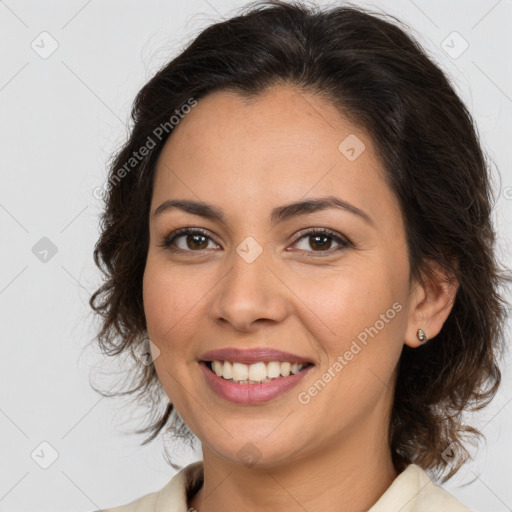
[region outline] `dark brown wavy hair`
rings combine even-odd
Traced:
[[[432,276],[433,261],[460,283],[452,310],[436,339],[418,348],[404,347],[399,361],[395,397],[391,413],[389,440],[395,467],[400,472],[412,462],[435,474],[451,469],[442,481],[448,480],[470,456],[465,444],[467,435],[473,440],[483,436],[477,429],[463,423],[463,412],[482,408],[495,396],[501,379],[499,364],[505,353],[504,325],[508,313],[501,286],[512,282],[508,269],[501,269],[495,255],[495,233],[490,219],[494,199],[490,181],[490,159],[484,154],[473,119],[445,75],[397,18],[351,5],[324,8],[297,2],[268,1],[249,4],[236,16],[205,28],[181,53],[165,65],[140,89],[131,111],[132,125],[128,140],[112,158],[103,197],[105,207],[101,217],[101,233],[94,250],[94,262],[103,271],[104,283],[90,298],[91,308],[101,316],[101,328],[95,340],[107,356],[132,355],[128,371],[130,385],[113,394],[95,389],[105,396],[132,395],[149,407],[147,426],[135,432],[149,434],[142,444],[148,443],[161,432],[190,440],[195,438],[163,393],[154,365],[143,364],[135,355],[135,347],[147,337],[142,295],[142,282],[149,241],[148,222],[156,160],[172,130],[168,120],[188,112],[184,107],[216,90],[230,90],[246,96],[256,96],[275,84],[289,84],[322,96],[338,108],[340,114],[367,131],[385,168],[387,182],[398,199],[405,223],[411,274],[423,283]],[[139,148],[153,146],[144,157]]]

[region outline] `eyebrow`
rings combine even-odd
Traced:
[[[342,209],[359,217],[369,224],[375,226],[374,222],[368,214],[354,205],[346,201],[334,196],[326,196],[328,197],[317,198],[294,202],[289,204],[274,208],[271,213],[270,219],[273,224],[280,223],[294,217],[304,215],[331,208],[337,208]],[[179,209],[188,213],[226,224],[225,217],[223,211],[212,205],[201,201],[178,199],[174,199],[165,201],[156,208],[153,213],[153,218],[173,209]]]

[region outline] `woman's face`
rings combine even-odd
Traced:
[[[226,91],[215,92],[200,100],[174,129],[161,154],[156,170],[150,220],[150,242],[144,277],[143,296],[149,336],[160,352],[154,363],[165,392],[191,430],[201,439],[203,449],[234,462],[257,462],[270,465],[280,460],[292,460],[352,443],[359,436],[385,438],[394,388],[395,369],[410,321],[409,306],[412,299],[404,225],[396,198],[382,179],[382,168],[367,133],[343,119],[333,106],[317,96],[280,85],[249,101]],[[229,378],[230,367],[238,380],[253,376],[257,381],[287,369],[286,361],[302,360],[311,363],[302,372],[261,384],[228,382],[210,371],[203,361],[214,359],[236,364],[216,363]],[[355,207],[289,207],[285,205],[328,198],[335,199]],[[194,213],[168,204],[155,213],[159,206],[170,200],[208,203]],[[220,349],[263,350],[251,359],[234,352],[210,357],[207,352]],[[203,233],[181,234],[168,236],[180,228],[201,229]],[[205,214],[212,211],[222,214],[222,220]]]

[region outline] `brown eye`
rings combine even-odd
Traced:
[[[305,240],[304,246],[298,250],[309,252],[327,252],[331,253],[350,247],[351,244],[330,230],[322,229],[323,230],[310,231],[302,235],[295,243],[295,245],[299,244],[301,240]],[[333,242],[339,245],[332,250],[332,247]],[[309,250],[310,247],[313,251]]]
[[[318,248],[322,250],[325,249],[329,249],[331,245],[332,241],[332,237],[330,237],[326,235],[318,235],[310,237],[309,238],[309,242],[311,247],[314,248]]]
[[[204,249],[208,247],[208,242],[205,243],[206,238],[204,235],[196,234],[189,234],[187,235],[183,235],[176,237],[175,241],[176,240],[182,237],[185,237],[186,244],[189,249]]]
[[[178,230],[165,237],[160,245],[172,251],[196,252],[208,249],[209,241],[215,244],[213,241],[204,231],[197,229],[190,229],[184,228],[179,230]]]

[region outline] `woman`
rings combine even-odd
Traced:
[[[150,405],[154,421],[145,430],[149,441],[162,431],[202,442],[203,460],[182,468],[163,488],[110,512],[216,510],[466,511],[470,510],[427,476],[450,478],[469,457],[463,441],[480,433],[461,421],[462,412],[489,403],[501,382],[498,357],[504,345],[502,328],[507,310],[497,288],[507,279],[495,259],[488,170],[471,116],[443,74],[404,29],[380,16],[355,7],[319,9],[275,1],[257,4],[238,17],[210,26],[142,88],[134,102],[132,135],[113,161],[95,258],[108,280],[91,298],[91,306],[104,317],[99,343],[107,354],[133,353],[135,364],[133,393]]]

